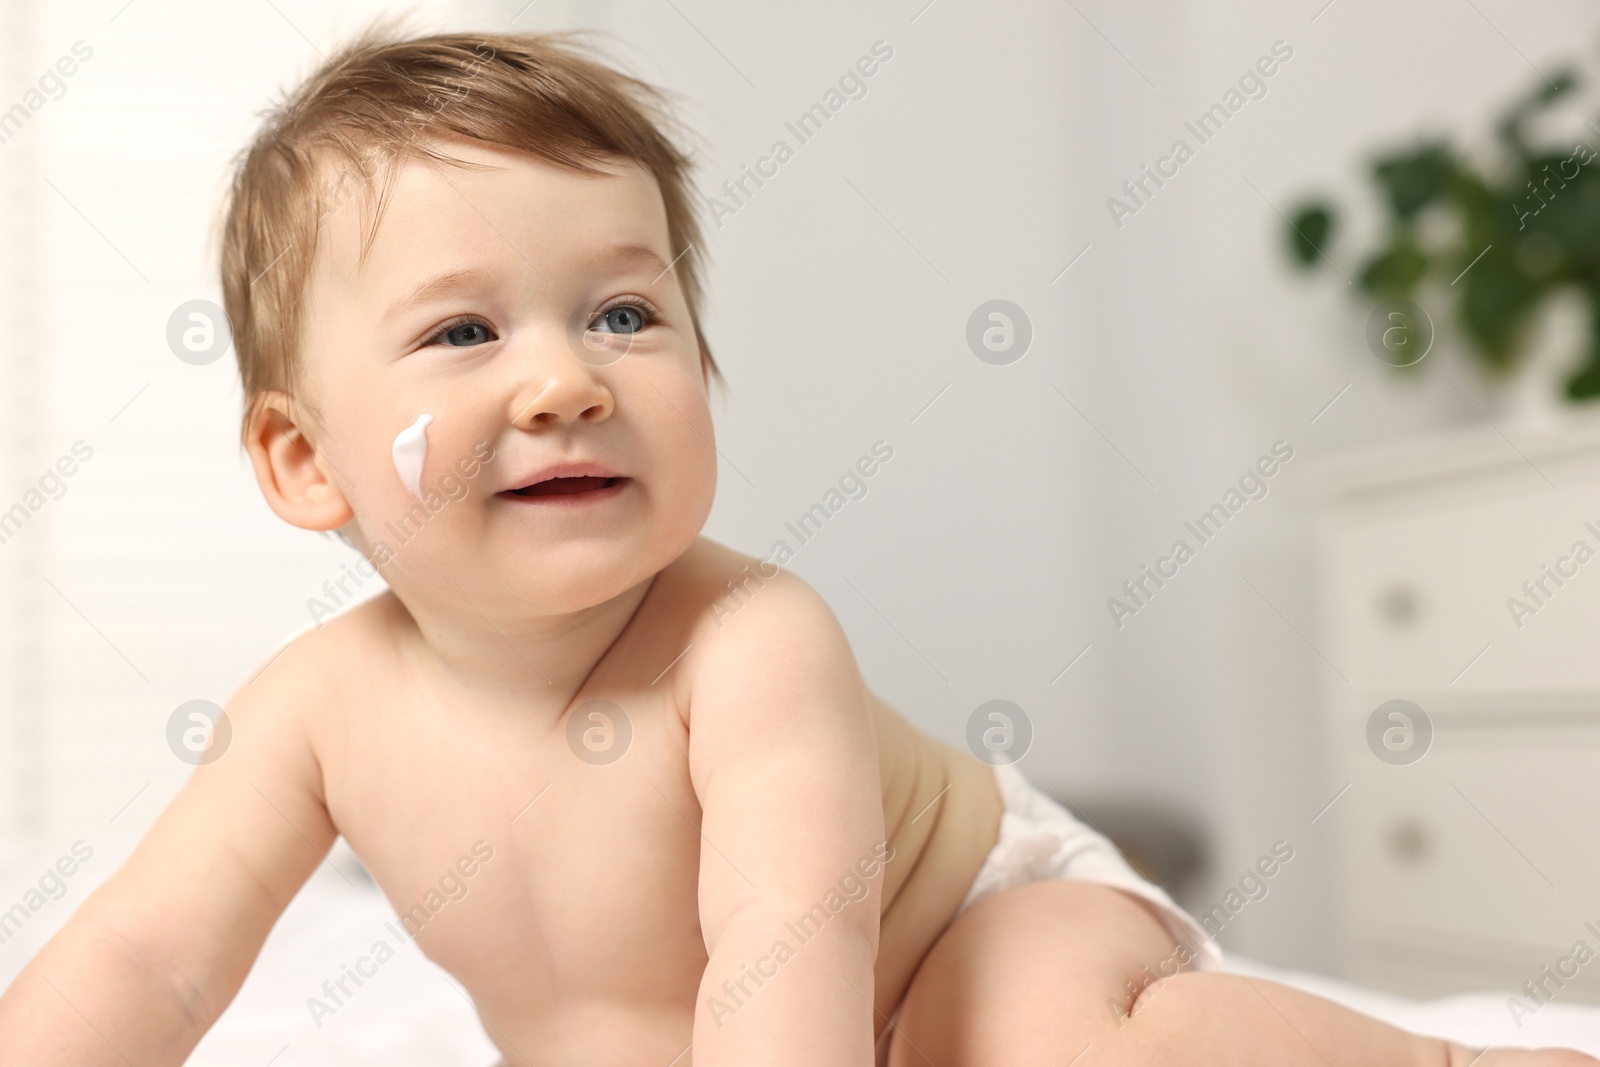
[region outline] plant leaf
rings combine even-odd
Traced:
[[[1385,298],[1409,297],[1429,267],[1429,259],[1408,231],[1399,231],[1391,239],[1390,244],[1367,261],[1358,277],[1359,284],[1369,293]]]
[[[1330,245],[1335,225],[1336,218],[1332,207],[1325,202],[1318,201],[1301,205],[1290,217],[1287,235],[1292,262],[1303,268],[1313,266]]]
[[[1372,165],[1373,177],[1385,192],[1391,211],[1398,220],[1408,223],[1424,207],[1444,196],[1458,167],[1451,149],[1445,142],[1424,142],[1410,149],[1378,158]]]

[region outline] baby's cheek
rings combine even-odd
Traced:
[[[449,500],[458,501],[473,497],[481,497],[495,490],[492,483],[495,473],[496,449],[487,437],[468,434],[457,434],[442,438],[430,456],[427,477]]]
[[[697,535],[709,516],[714,500],[718,474],[717,453],[710,443],[698,435],[692,440],[685,440],[670,458],[663,457],[662,465],[668,472],[668,493],[656,495],[656,506],[670,509],[673,528],[681,528],[688,536]]]
[[[709,477],[714,479],[717,459],[711,417],[700,398],[686,392],[675,395],[664,390],[664,396],[653,396],[657,410],[651,412],[651,423],[641,435],[638,451],[647,457],[647,470],[640,472],[661,487],[671,486],[675,494],[692,493]]]

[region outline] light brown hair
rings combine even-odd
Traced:
[[[220,281],[246,400],[241,432],[246,432],[266,390],[293,392],[302,324],[301,307],[323,219],[381,178],[383,184],[359,253],[366,257],[399,164],[410,157],[464,165],[424,142],[430,137],[454,135],[521,152],[585,173],[602,173],[607,162],[633,160],[655,177],[664,204],[673,266],[698,338],[704,372],[724,381],[701,332],[703,257],[699,221],[689,187],[693,158],[675,142],[685,134],[673,114],[667,92],[601,63],[578,31],[507,34],[445,33],[407,38],[380,20],[341,48],[281,102],[269,109],[253,142],[237,156],[221,222]]]

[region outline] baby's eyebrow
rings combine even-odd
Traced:
[[[449,268],[426,279],[408,294],[391,304],[385,314],[385,319],[391,319],[430,299],[461,289],[490,284],[494,276],[492,272],[479,268]]]
[[[475,267],[448,268],[427,278],[406,295],[391,304],[384,315],[390,320],[431,299],[463,289],[489,285],[495,278],[494,272]],[[630,262],[635,261],[649,265],[660,271],[652,281],[656,280],[670,268],[657,252],[645,245],[630,243],[617,243],[609,246],[591,259],[596,263]]]
[[[638,261],[654,266],[663,274],[668,270],[669,266],[656,251],[644,245],[629,243],[618,243],[610,246],[595,257],[595,262],[619,262]]]

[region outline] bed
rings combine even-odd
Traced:
[[[193,1067],[338,1067],[364,1063],[398,1067],[488,1067],[498,1060],[462,988],[408,942],[337,1006],[323,991],[323,984],[366,953],[396,916],[341,843],[328,863],[320,867],[282,916],[237,998],[187,1062]],[[1423,1002],[1406,1000],[1321,976],[1283,971],[1238,957],[1229,957],[1229,969],[1294,985],[1415,1031],[1449,1037],[1467,1044],[1565,1045],[1600,1056],[1600,1007],[1555,1001],[1517,1022],[1507,1007],[1507,993],[1488,992]],[[101,846],[56,899],[48,899],[0,945],[0,983],[7,985],[97,883],[113,870],[124,854]],[[65,849],[0,849],[0,911],[13,907]],[[314,1017],[306,1002],[314,996],[333,1008]]]

